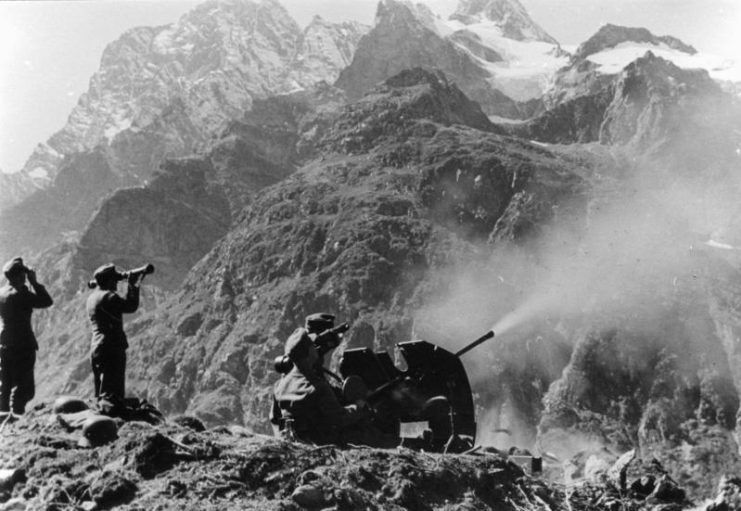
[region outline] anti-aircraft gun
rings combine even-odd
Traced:
[[[375,411],[375,424],[384,434],[398,438],[400,444],[413,449],[423,449],[430,452],[463,452],[474,447],[476,432],[476,425],[471,387],[460,356],[495,336],[494,332],[490,331],[455,353],[423,340],[401,342],[396,345],[408,367],[404,370],[397,368],[386,351],[374,352],[368,348],[349,349],[344,352],[339,365],[340,374],[346,382],[354,376],[361,379],[369,391],[366,400]]]

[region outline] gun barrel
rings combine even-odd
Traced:
[[[463,348],[454,354],[459,357],[472,349],[486,341],[496,336],[493,330],[490,330],[482,336]]]

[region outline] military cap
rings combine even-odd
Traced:
[[[96,415],[87,419],[82,426],[82,437],[77,444],[82,447],[95,447],[104,445],[118,438],[118,428],[115,421],[109,417],[101,415]]]
[[[313,332],[320,332],[327,329],[332,328],[334,325],[335,316],[331,314],[327,313],[315,313],[306,317],[306,328]]]
[[[6,277],[10,277],[16,275],[20,272],[25,271],[26,268],[21,257],[15,257],[6,263],[3,267],[3,272]]]
[[[93,275],[96,282],[100,283],[101,281],[105,281],[119,274],[118,273],[114,264],[109,263],[104,265],[103,265],[96,269]]]
[[[295,362],[303,359],[308,355],[309,351],[313,344],[306,330],[302,328],[297,328],[291,335],[286,342],[284,350],[284,354],[288,356],[291,361]]]

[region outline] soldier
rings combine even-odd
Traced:
[[[298,329],[289,337],[285,347],[285,354],[293,364],[292,369],[279,380],[274,389],[274,398],[271,422],[279,426],[283,435],[289,438],[293,436],[298,440],[318,444],[342,443],[350,438],[363,438],[356,433],[358,428],[363,429],[364,423],[368,423],[369,413],[362,402],[345,406],[341,406],[331,387],[321,374],[316,371],[320,356],[306,329]],[[353,433],[353,425],[357,427]]]
[[[92,329],[91,359],[94,381],[95,398],[111,400],[114,404],[123,402],[125,395],[125,379],[127,339],[123,327],[123,314],[136,312],[139,304],[139,282],[144,274],[130,271],[126,277],[118,272],[114,264],[107,264],[98,268],[93,275],[97,287],[88,298],[86,306]],[[127,278],[127,291],[124,298],[117,293],[118,281]]]
[[[328,313],[315,313],[306,317],[304,329],[318,351],[317,370],[320,374],[327,372],[324,368],[324,356],[339,345],[341,340],[341,334],[345,332],[350,327],[346,324],[342,325],[339,332],[334,327],[335,316]]]
[[[43,285],[39,284],[34,270],[25,266],[21,257],[16,257],[4,265],[3,272],[9,284],[0,289],[0,412],[7,412],[11,410],[15,414],[23,414],[27,403],[35,396],[34,368],[38,344],[31,325],[32,309],[49,307],[54,303]],[[26,286],[27,279],[33,291]]]

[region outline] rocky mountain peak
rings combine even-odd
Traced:
[[[312,134],[312,141],[324,151],[349,154],[367,151],[373,145],[393,144],[412,135],[420,123],[432,122],[447,126],[458,124],[486,131],[496,130],[477,103],[468,99],[455,83],[439,70],[418,67],[404,70],[400,73],[387,79],[366,94],[358,101],[350,104],[332,114],[332,118]]]
[[[337,71],[344,68],[350,64],[360,38],[368,32],[371,28],[356,22],[350,22],[336,23],[330,22],[317,15],[311,21],[303,31],[297,41],[295,58],[292,71],[293,74],[301,74],[309,76],[321,72],[325,76],[329,77],[334,75],[325,72],[331,70]]]
[[[601,27],[596,34],[580,45],[574,55],[574,59],[582,59],[594,54],[608,49],[613,48],[622,43],[649,43],[657,46],[664,45],[672,49],[692,55],[696,54],[697,50],[693,47],[672,36],[656,36],[647,29],[638,27],[628,27],[610,24],[606,24]]]
[[[687,154],[685,161],[691,161],[692,148],[707,136],[706,144],[716,144],[723,138],[716,130],[723,125],[724,111],[730,106],[719,85],[712,80],[706,71],[682,69],[671,62],[649,51],[642,57],[629,64],[617,78],[614,87],[615,94],[602,122],[600,139],[604,143],[634,143],[641,147],[663,145],[668,140],[682,140],[682,144],[670,146],[669,153]],[[676,118],[683,118],[683,123],[675,123]],[[698,146],[694,153],[701,153]],[[709,124],[706,118],[715,120]]]
[[[490,62],[500,61],[501,57],[492,49],[484,46],[475,34],[459,34],[455,37],[448,36],[452,28],[423,5],[397,0],[385,0],[378,5],[375,25],[359,42],[351,64],[342,70],[335,85],[345,91],[351,100],[358,99],[377,84],[407,69],[418,67],[439,69],[454,81],[465,94],[479,103],[486,114],[517,117],[519,105],[491,83],[492,74],[474,55]]]
[[[558,45],[556,40],[532,20],[526,10],[518,0],[461,0],[456,11],[451,18],[467,25],[485,22],[493,22],[502,30],[502,34],[506,37],[520,41],[540,41]]]
[[[493,126],[476,102],[472,101],[441,71],[417,67],[405,70],[386,80],[357,102],[346,107],[335,120],[333,129],[323,136],[323,146],[337,152],[355,153],[366,150],[379,141],[405,139],[407,135],[401,135],[418,122],[432,121],[447,126],[456,124],[469,126],[484,131],[490,131]]]
[[[375,24],[407,22],[413,21],[420,23],[428,28],[432,28],[432,21],[436,16],[426,5],[419,3],[416,4],[408,0],[383,0],[379,2],[376,13]]]

